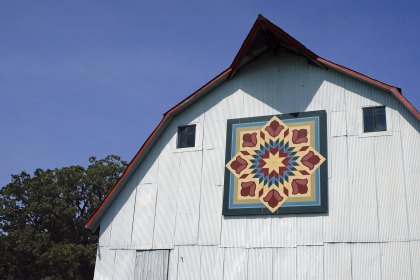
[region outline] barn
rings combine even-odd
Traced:
[[[259,15],[230,66],[166,113],[161,121],[134,157],[125,171],[86,225],[87,229],[100,232],[94,279],[420,279],[420,113],[403,95],[400,89],[320,57],[263,16]]]

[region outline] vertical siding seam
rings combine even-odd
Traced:
[[[132,220],[131,228],[130,241],[130,247],[133,248],[132,239],[133,233],[134,221],[136,210],[136,205],[137,193],[139,185],[137,185],[135,189],[134,198],[134,206]]]
[[[247,264],[246,271],[246,280],[248,280],[249,277],[248,272],[249,255],[249,249],[245,249],[246,251],[246,266]]]
[[[296,244],[295,251],[295,268],[294,266],[295,270],[294,272],[295,276],[295,279],[297,280],[298,276],[297,266],[298,262],[298,249],[300,246]]]
[[[274,278],[274,252],[275,248],[270,248],[271,252],[271,265],[272,263],[271,272],[271,279],[273,280]]]
[[[405,208],[406,212],[407,228],[407,232],[409,244],[408,248],[409,252],[410,262],[410,270],[411,278],[414,279],[413,274],[413,267],[412,262],[413,262],[412,258],[411,249],[411,242],[410,244],[411,236],[410,226],[409,215],[408,207],[407,192],[407,187],[406,178],[408,175],[406,171],[404,153],[404,148],[402,142],[402,131],[400,131],[399,134],[400,143],[401,149],[402,165],[403,171],[404,177],[403,175],[404,190]]]
[[[115,216],[114,210],[114,206],[112,203],[108,209],[109,212],[110,210],[111,218],[112,218],[110,224],[110,229],[108,243],[108,247],[111,248],[112,248],[111,243],[112,232],[113,224]]]
[[[113,268],[112,271],[112,278],[111,279],[113,280],[114,278],[115,273],[115,269],[116,255],[116,250],[113,250],[114,254]]]
[[[325,247],[323,242],[322,249],[322,255],[323,253],[322,260],[323,260],[322,267],[322,279],[325,279],[325,262],[326,264],[325,259],[325,253],[326,245]]]
[[[377,148],[376,150],[374,139],[373,139],[370,141],[373,149],[374,160],[373,161],[375,185],[375,192],[376,206],[377,222],[378,226],[377,230],[378,236],[378,240],[381,241],[380,230],[381,224],[380,226],[379,209],[378,188],[378,178],[377,180],[378,175],[376,170]]]
[[[157,166],[156,177],[157,175],[156,182],[156,188],[155,203],[155,207],[153,223],[153,228],[152,237],[151,248],[155,247],[154,246],[155,236],[155,231],[157,208],[158,197],[159,187],[159,178],[160,158],[160,154],[157,158]],[[158,144],[160,144],[161,140],[160,141],[159,139]],[[158,148],[161,145],[157,145]]]
[[[198,244],[200,239],[200,232],[201,212],[202,196],[203,180],[203,176],[204,156],[204,145],[205,131],[204,126],[205,128],[206,117],[206,113],[204,105],[203,106],[203,110],[204,110],[203,114],[202,127],[203,131],[201,139],[201,162],[202,160],[201,166],[201,170],[200,189],[200,193],[198,215],[197,235],[196,243]],[[201,266],[201,259],[200,261],[200,268]]]
[[[164,279],[168,280],[169,278],[169,273],[170,257],[170,251],[172,250],[168,250],[167,263],[166,278]]]
[[[179,255],[180,249],[178,245],[177,260],[177,265],[176,276],[176,280],[178,280],[179,268],[179,261],[180,253]],[[175,250],[175,245],[174,248]]]
[[[175,246],[175,235],[177,227],[178,206],[179,199],[179,195],[180,175],[182,156],[182,152],[179,156],[178,169],[178,177],[176,186],[177,190],[176,191],[176,197],[175,214],[174,227],[173,231],[172,240],[173,246]]]
[[[382,242],[384,243],[379,243],[379,252],[380,268],[380,279],[383,279],[383,266],[382,262],[383,256],[383,244],[386,243],[390,243],[388,242]]]
[[[376,209],[377,218],[378,232],[378,237],[379,243],[381,243],[380,228],[379,210],[378,197],[378,182],[377,178],[378,176],[376,171],[376,167],[377,149],[375,148],[375,144],[374,140],[371,140],[372,146],[373,144],[374,158],[373,162],[374,166],[374,170],[375,186]],[[382,247],[383,246],[379,245],[379,250],[380,254],[379,258],[380,264],[380,279],[383,279],[382,274],[382,269],[383,271],[382,264]]]
[[[202,266],[201,268],[202,262],[202,258],[203,258],[202,254],[203,250],[202,251],[202,246],[194,246],[199,248],[200,259],[199,262],[199,269],[198,271],[199,279],[201,279],[201,274]]]
[[[345,133],[346,155],[346,160],[347,166],[346,171],[346,175],[345,177],[347,182],[346,186],[348,207],[348,221],[350,229],[349,240],[354,242],[353,235],[353,231],[351,230],[352,222],[352,214],[353,206],[351,202],[350,195],[350,189],[353,182],[353,175],[349,172],[350,166],[350,161],[349,157],[350,153],[349,140],[348,113],[347,102],[347,94],[346,83],[347,79],[340,75],[339,76],[342,80],[342,90],[344,106]],[[351,257],[351,277],[353,278],[352,254],[352,252],[350,251]],[[351,246],[349,243],[349,245],[351,251]]]
[[[347,133],[347,117],[345,114],[346,126],[346,133],[345,137],[346,147],[346,160],[347,164],[346,173],[345,179],[346,177],[347,198],[348,216],[349,232],[349,236],[348,240],[353,241],[353,231],[351,230],[352,222],[352,214],[353,206],[351,205],[350,192],[351,185],[353,184],[353,179],[349,171],[350,165],[349,155],[350,151],[349,146],[349,137]]]
[[[273,240],[273,236],[272,227],[273,217],[270,216],[269,218],[270,220],[270,241],[269,246],[266,246],[270,248],[271,246],[272,248]]]
[[[224,280],[225,276],[225,268],[226,252],[226,248],[224,248],[218,247],[221,248],[223,251],[223,257],[222,272],[222,280]]]
[[[350,274],[352,280],[353,278],[353,249],[352,251],[353,247],[351,243],[346,243],[349,245],[350,255]]]
[[[223,225],[224,223],[224,217],[223,215],[219,215],[221,216],[220,220],[221,220],[220,226],[219,239],[219,246],[222,246],[223,245],[222,242]]]

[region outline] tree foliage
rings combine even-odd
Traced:
[[[97,235],[85,229],[84,226],[106,195],[109,189],[117,180],[126,166],[126,162],[116,155],[110,155],[103,159],[89,158],[89,164],[87,168],[80,166],[72,166],[51,170],[37,169],[32,176],[26,172],[22,172],[18,175],[13,175],[10,183],[0,189],[0,279],[92,279],[95,264],[96,246],[98,239]]]

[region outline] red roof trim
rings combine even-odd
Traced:
[[[301,53],[311,59],[315,60],[318,56],[286,32],[282,29],[274,24],[270,21],[261,15],[258,17],[260,18],[262,23],[264,23],[266,27],[267,27],[273,32],[285,41],[289,43],[293,46]]]
[[[355,78],[366,82],[384,90],[388,91],[398,99],[417,119],[420,119],[420,113],[402,94],[401,90],[395,87],[382,82],[377,80],[358,72],[345,67],[320,57],[318,56],[317,61],[323,64],[329,68],[333,69],[346,74]]]
[[[261,15],[259,15],[237,54],[230,67],[232,71],[229,75],[230,79],[234,75],[238,68],[242,59],[245,57],[254,37],[257,32],[263,25],[286,42],[292,46],[300,53],[313,61],[325,66],[328,68],[344,73],[355,78],[366,82],[384,90],[388,91],[392,94],[418,119],[420,119],[420,113],[402,94],[400,89],[382,82],[356,71],[350,69],[325,59],[320,57],[295,39],[286,32]]]
[[[222,72],[203,86],[193,93],[180,102],[165,113],[166,116],[166,114],[170,114],[177,110],[189,102],[193,99],[194,99],[217,82],[223,77],[231,72],[232,70],[230,67]]]
[[[332,69],[336,70],[390,92],[418,119],[420,119],[420,113],[402,94],[398,88],[392,86],[374,79],[358,72],[332,62],[320,57],[308,49],[303,45],[280,28],[275,25],[261,15],[259,15],[252,28],[243,43],[238,53],[232,63],[230,67],[215,77],[199,89],[165,113],[164,116],[158,125],[147,139],[130,163],[117,182],[109,192],[101,204],[84,227],[91,230],[95,229],[102,212],[106,210],[106,205],[121,186],[123,181],[128,177],[130,172],[138,162],[137,162],[149,147],[158,133],[175,114],[201,95],[206,93],[209,88],[218,82],[234,73],[241,61],[245,56],[255,34],[261,26],[263,24],[273,32],[284,40],[289,43],[305,56]]]
[[[117,182],[113,187],[108,193],[105,198],[89,220],[84,227],[92,230],[100,212],[106,209],[103,209],[112,196],[120,186],[122,182],[128,175],[139,158],[143,153],[146,148],[150,143],[158,131],[163,125],[166,121],[170,115],[165,115],[158,125],[147,139],[135,156],[131,161]]]
[[[147,139],[135,156],[131,161],[117,182],[108,193],[105,198],[101,204],[86,224],[85,228],[93,230],[96,226],[99,215],[102,211],[106,210],[105,207],[108,202],[114,194],[118,190],[122,183],[128,176],[130,172],[137,163],[137,162],[154,139],[157,133],[177,110],[187,103],[193,98],[199,95],[228,74],[230,73],[231,69],[229,68],[218,75],[207,83],[202,87],[168,111],[164,116],[158,125]]]
[[[248,34],[241,47],[234,59],[230,67],[232,70],[231,77],[235,73],[239,66],[241,61],[245,57],[257,31],[264,26],[279,37],[294,47],[299,52],[308,58],[315,61],[318,56],[283,30],[261,15],[259,15],[253,26]]]
[[[239,64],[246,55],[250,45],[255,35],[259,29],[261,20],[260,15],[254,23],[250,31],[242,44],[242,45],[234,59],[229,68],[233,70],[232,71],[231,75],[236,71],[239,65]]]

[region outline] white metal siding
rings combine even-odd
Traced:
[[[101,220],[99,249],[106,257],[97,259],[95,278],[101,279],[100,275],[126,273],[120,257],[131,260],[131,253],[141,249],[171,249],[168,279],[251,279],[263,274],[265,278],[280,279],[385,279],[397,274],[406,279],[419,279],[420,239],[420,163],[420,124],[399,102],[388,93],[334,71],[322,69],[308,64],[304,58],[280,52],[276,57],[269,55],[244,68],[231,80],[227,81],[175,117],[145,159],[136,173]],[[227,119],[307,111],[326,110],[328,123],[329,210],[328,215],[311,215],[223,217],[222,208]],[[370,134],[363,133],[362,107],[386,105],[388,131]],[[197,124],[197,148],[176,150],[177,125]],[[107,266],[116,255],[115,266]],[[261,260],[270,264],[259,267]],[[125,249],[126,253],[111,249]]]
[[[114,202],[113,207],[114,213],[111,231],[110,243],[110,247],[114,249],[122,249],[129,248],[131,244],[131,236],[133,223],[133,219],[135,203],[136,191],[137,191],[136,184],[135,176],[133,176],[125,187],[121,191]]]
[[[157,184],[142,184],[137,187],[135,210],[133,222],[133,226],[131,247],[139,249],[151,249],[152,245],[154,229],[157,191]]]
[[[351,248],[350,247],[351,245],[347,243],[326,243],[324,246],[324,279],[329,280],[334,280],[338,279],[343,280],[351,280],[352,278]]]
[[[138,251],[136,255],[135,267],[135,271],[134,276],[136,280],[160,280],[167,279],[169,259],[169,250],[149,250],[147,251]]]
[[[94,280],[103,280],[112,279],[113,277],[114,270],[115,256],[115,251],[113,250],[109,250],[108,248],[99,246],[97,250],[96,261],[94,276]]]

